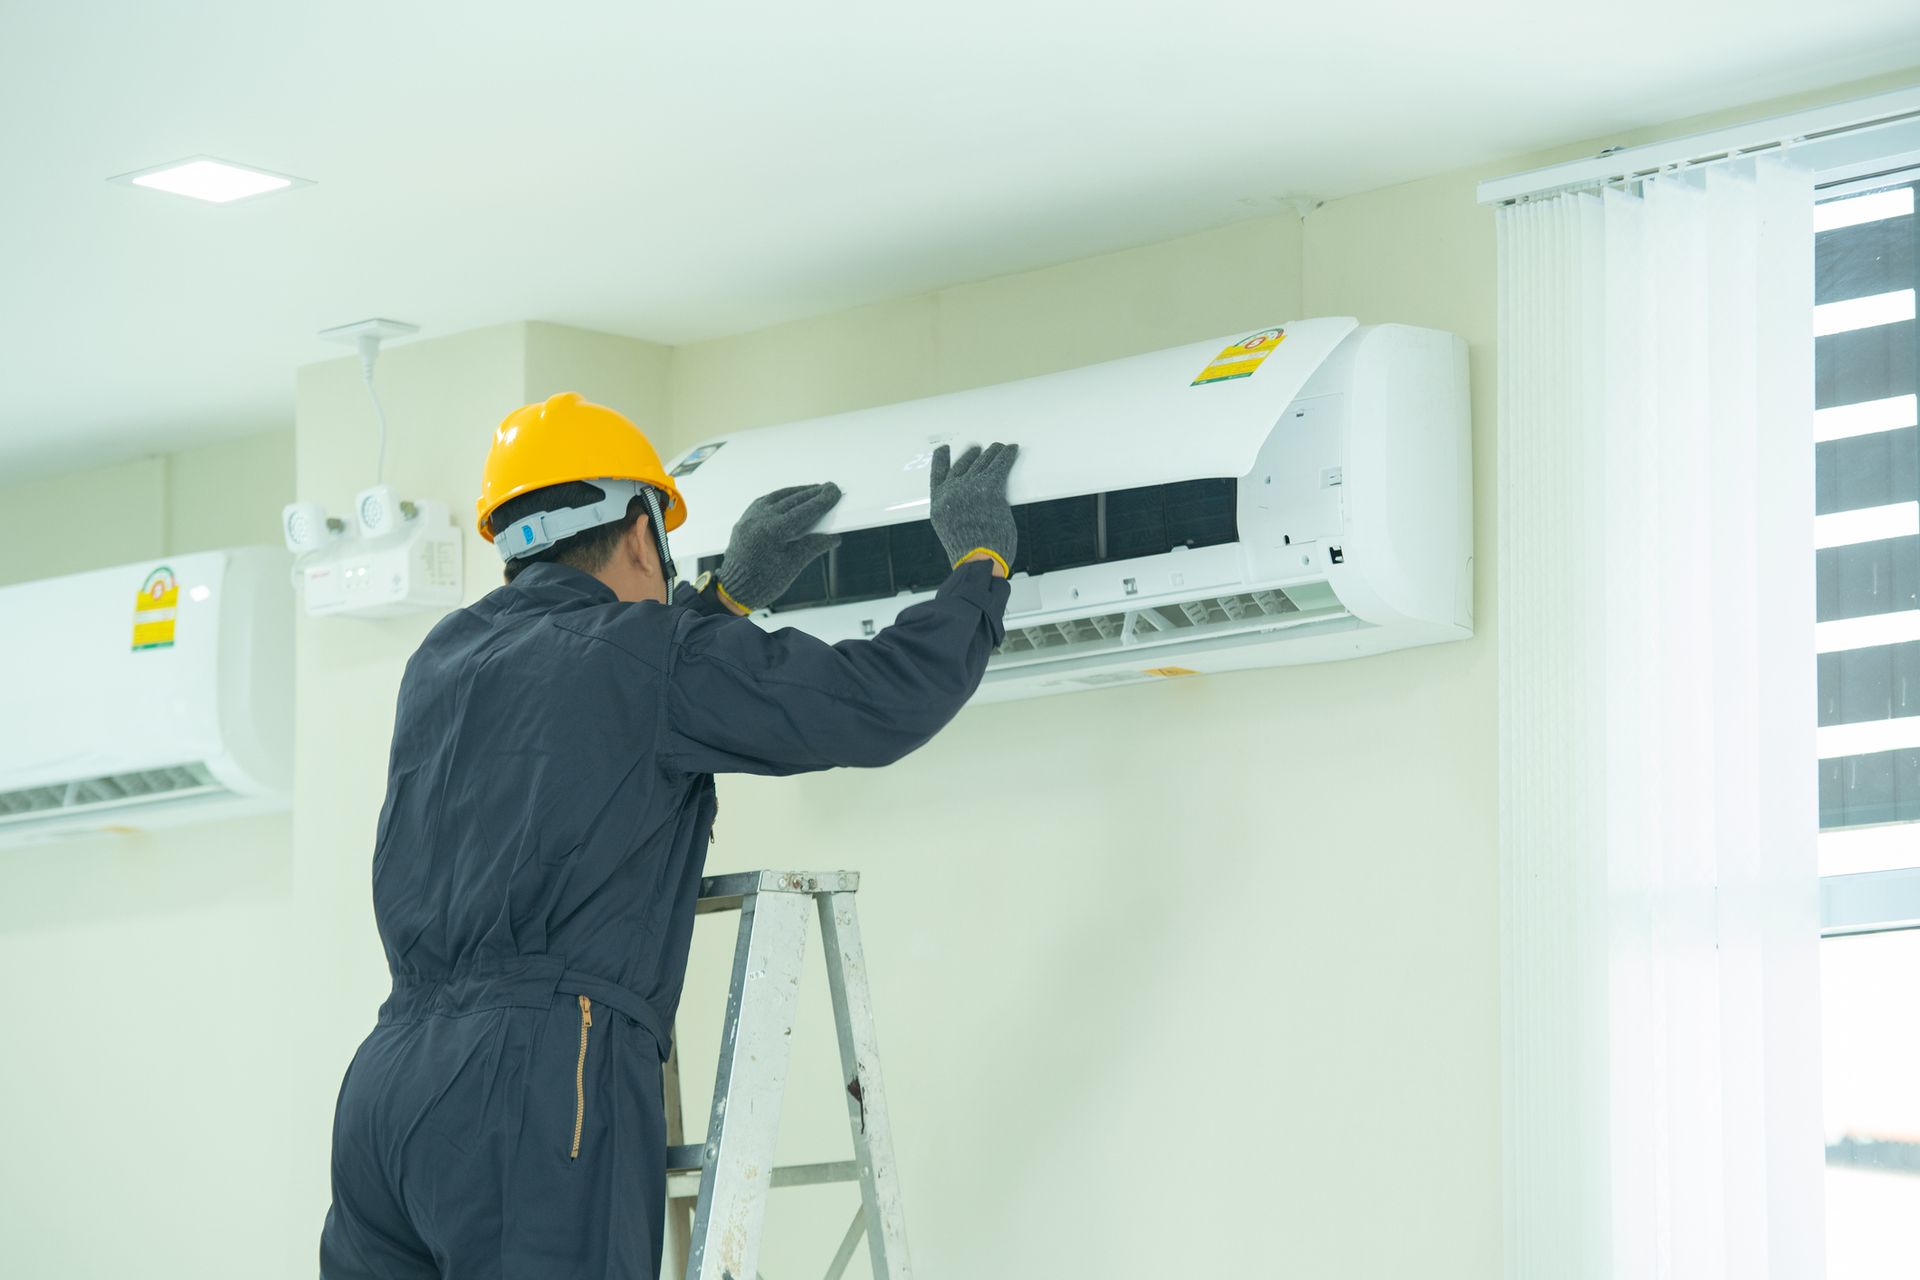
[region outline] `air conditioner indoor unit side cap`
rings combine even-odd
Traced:
[[[820,527],[843,536],[840,545],[756,619],[766,626],[796,626],[831,642],[872,635],[936,587],[948,569],[926,522],[928,468],[934,448],[1008,439],[1022,446],[1008,491],[1021,527],[1006,632],[976,700],[1002,699],[1182,675],[1357,657],[1472,635],[1471,452],[1466,345],[1458,336],[1427,329],[1328,316],[1004,384],[709,438],[673,460],[690,513],[672,541],[681,564],[717,564],[733,522],[755,496],[786,485],[833,479],[844,496]]]
[[[288,808],[292,792],[293,606],[288,557],[278,549],[248,548],[157,559],[106,570],[0,588],[0,669],[33,676],[8,682],[0,699],[0,846],[97,831],[138,830]]]

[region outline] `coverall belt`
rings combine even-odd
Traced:
[[[660,1060],[664,1062],[671,1052],[671,1027],[649,1002],[633,991],[617,984],[569,969],[563,972],[557,986],[557,991],[563,994],[584,995],[594,1002],[612,1008],[649,1032],[655,1041]]]
[[[498,965],[469,967],[442,974],[395,973],[392,992],[380,1010],[378,1021],[383,1024],[416,1021],[429,1016],[453,1016],[481,1010],[509,1007],[548,1009],[558,995],[581,995],[628,1018],[651,1034],[663,1062],[670,1052],[670,1025],[644,997],[620,984],[569,968],[561,957],[533,956]]]

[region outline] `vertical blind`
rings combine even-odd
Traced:
[[[1819,770],[1820,823],[1825,832],[1920,819],[1920,427],[1916,427],[1916,392],[1920,390],[1920,326],[1915,319],[1915,290],[1920,281],[1920,219],[1915,212],[1917,180],[1827,200],[1816,213],[1815,399]]]
[[[1503,1094],[1509,1276],[1667,1276],[1698,1280],[1795,1280],[1820,1274],[1822,1141],[1818,1068],[1818,884],[1815,860],[1815,566],[1807,552],[1816,484],[1806,436],[1813,377],[1808,318],[1814,302],[1811,175],[1788,160],[1764,156],[1595,193],[1569,193],[1500,208],[1499,507]]]

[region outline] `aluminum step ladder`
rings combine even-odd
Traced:
[[[768,1193],[775,1187],[857,1181],[862,1201],[824,1276],[839,1280],[865,1236],[874,1280],[908,1280],[912,1276],[870,997],[854,902],[859,873],[757,871],[705,878],[696,911],[701,914],[738,910],[740,921],[707,1135],[704,1143],[687,1143],[683,1129],[677,1045],[665,1066],[663,1079],[668,1127],[668,1275],[681,1274],[688,1280],[755,1280]],[[818,907],[854,1152],[851,1160],[774,1168],[773,1159],[787,1071],[810,910]]]

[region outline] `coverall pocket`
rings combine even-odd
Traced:
[[[575,1110],[569,1159],[577,1160],[580,1154],[586,1115],[586,1070],[593,1026],[593,1008],[591,1000],[586,995],[578,995],[577,999],[580,1019],[578,1053],[574,1073]]]
[[[588,1163],[595,1152],[601,1097],[598,1078],[603,1025],[608,1011],[593,1004],[585,1058],[581,1054],[582,1013],[577,995],[558,995],[539,1018],[524,1084],[524,1100],[520,1131],[526,1144],[525,1157],[543,1167],[569,1169]],[[579,1132],[579,1155],[575,1155],[576,1124]]]

